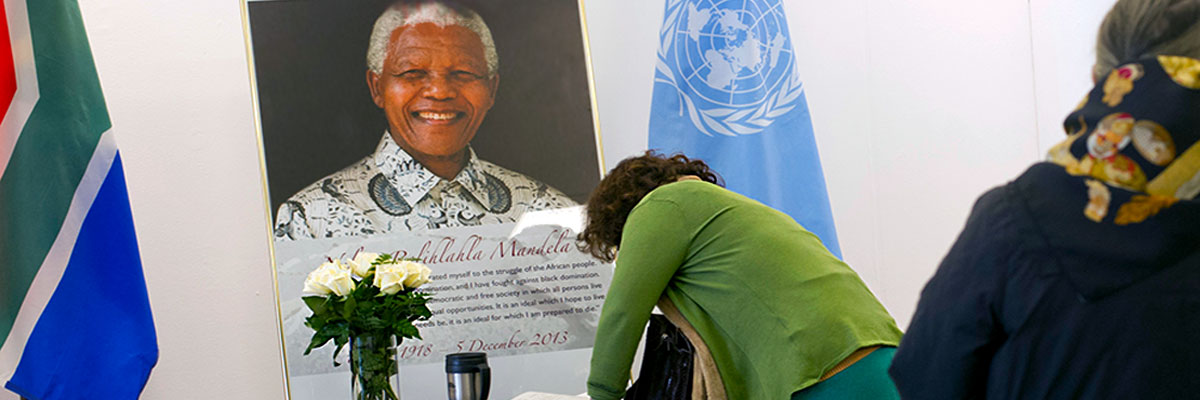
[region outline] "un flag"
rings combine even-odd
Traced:
[[[785,212],[817,236],[834,255],[841,257],[802,83],[795,67],[795,56],[780,0],[667,0],[663,25],[660,31],[649,133],[649,147],[667,153],[679,152],[705,160],[725,178],[728,188]]]

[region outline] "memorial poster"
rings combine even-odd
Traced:
[[[395,1],[293,0],[247,0],[244,9],[273,235],[273,255],[290,398],[324,398],[349,393],[347,368],[333,366],[332,343],[302,356],[313,332],[302,324],[310,313],[301,300],[304,277],[326,259],[348,259],[361,250],[417,258],[433,269],[432,282],[423,288],[432,295],[433,318],[419,325],[424,340],[405,340],[399,349],[404,398],[444,398],[443,356],[455,352],[486,352],[493,361],[493,398],[507,398],[527,390],[562,391],[583,390],[587,356],[613,267],[576,250],[575,237],[582,224],[582,204],[603,173],[580,3],[560,0],[459,1],[447,3],[453,12],[474,11],[486,26],[483,31],[421,14],[418,3],[395,6]],[[386,18],[433,21],[437,29],[420,28],[420,22],[392,29]],[[542,371],[550,362],[562,364],[561,371]]]

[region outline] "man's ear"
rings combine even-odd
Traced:
[[[373,101],[379,108],[383,108],[383,91],[379,84],[380,78],[378,74],[367,68],[366,75],[366,82],[370,92]]]
[[[488,105],[489,110],[494,103],[496,96],[498,93],[498,87],[500,79],[500,76],[497,72],[493,77],[489,79],[488,86],[491,93],[491,103],[493,103]]]

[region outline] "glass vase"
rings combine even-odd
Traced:
[[[353,336],[349,339],[352,399],[357,400],[399,400],[400,386],[396,341],[394,335],[381,333]]]

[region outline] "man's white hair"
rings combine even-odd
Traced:
[[[367,56],[367,67],[375,73],[381,73],[384,61],[387,57],[388,47],[391,35],[395,30],[406,26],[424,23],[432,23],[440,27],[453,26],[461,26],[474,32],[481,40],[488,69],[488,78],[494,77],[498,71],[498,56],[491,32],[481,17],[473,11],[465,8],[449,6],[440,1],[427,1],[414,4],[398,3],[390,7],[377,18],[369,42]]]

